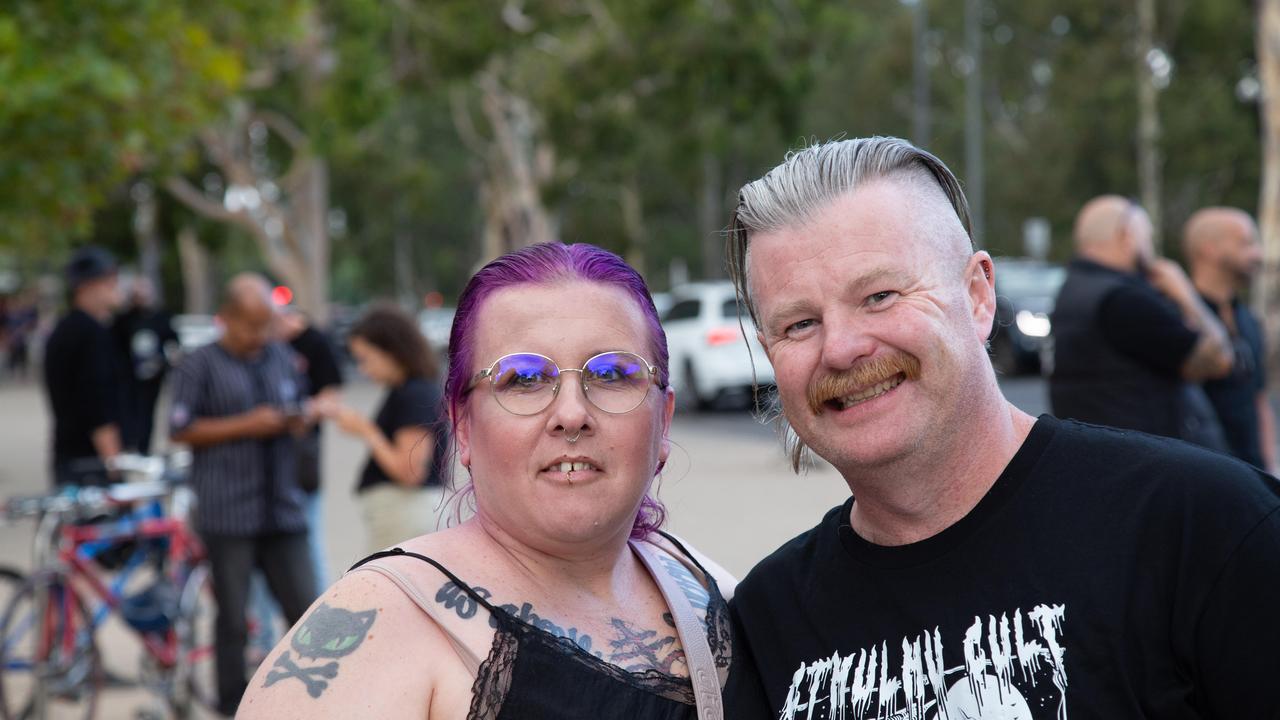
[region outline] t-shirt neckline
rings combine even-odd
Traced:
[[[1031,474],[1054,436],[1060,423],[1056,418],[1046,414],[1039,417],[1021,446],[989,490],[972,510],[958,521],[935,535],[917,542],[900,546],[886,546],[873,543],[859,536],[850,525],[849,518],[854,498],[850,497],[841,508],[837,516],[837,535],[844,550],[854,561],[876,567],[888,569],[913,567],[935,560],[960,546],[1013,497]]]

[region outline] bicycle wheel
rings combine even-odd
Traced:
[[[68,720],[92,718],[102,681],[102,668],[88,611],[78,594],[57,573],[43,572],[32,575],[11,598],[0,622],[0,714],[5,720],[26,720],[33,718]]]
[[[177,661],[167,682],[169,706],[177,718],[191,717],[197,704],[212,709],[217,706],[217,690],[214,649],[213,645],[216,616],[216,607],[207,565],[201,564],[192,569],[184,583],[179,598],[177,615],[174,620],[174,630],[177,635],[178,649]]]

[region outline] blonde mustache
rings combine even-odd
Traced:
[[[807,393],[807,398],[811,411],[815,414],[820,414],[826,407],[826,403],[830,400],[846,396],[902,374],[908,380],[919,379],[921,370],[919,360],[911,355],[899,352],[866,361],[839,373],[823,375],[811,384]]]

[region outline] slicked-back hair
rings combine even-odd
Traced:
[[[447,373],[444,393],[454,431],[449,437],[457,438],[457,423],[463,406],[468,400],[468,388],[472,375],[478,371],[477,362],[491,362],[497,358],[475,358],[474,341],[479,310],[492,294],[505,288],[522,285],[550,285],[565,282],[583,281],[621,289],[641,311],[647,329],[650,360],[658,371],[659,386],[665,388],[669,384],[668,349],[665,333],[646,283],[640,274],[616,254],[590,244],[567,244],[548,242],[528,246],[498,258],[481,268],[469,281],[460,296],[450,335]],[[665,507],[653,496],[646,493],[634,521],[630,537],[640,540],[660,527],[666,519]],[[473,492],[474,487],[469,482],[460,492],[463,500]]]
[[[746,307],[757,329],[762,327],[750,289],[748,274],[751,236],[755,233],[768,232],[803,224],[833,200],[869,182],[890,178],[916,182],[934,182],[948,199],[967,235],[971,233],[969,208],[958,179],[939,158],[905,140],[893,137],[875,136],[825,142],[789,152],[783,162],[758,179],[742,186],[727,232],[726,245],[727,266],[740,304]],[[782,416],[775,397],[775,412],[781,424],[787,449],[794,469],[798,471],[804,461],[806,448]]]

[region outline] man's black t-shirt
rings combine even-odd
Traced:
[[[1234,361],[1231,373],[1224,378],[1206,381],[1203,387],[1221,423],[1232,454],[1258,467],[1264,467],[1265,462],[1262,454],[1257,401],[1259,395],[1266,387],[1264,334],[1257,320],[1247,306],[1237,298],[1232,298],[1228,312],[1232,322],[1227,323],[1234,349]],[[1202,296],[1204,303],[1216,315],[1222,314],[1212,301]]]
[[[726,716],[736,720],[826,718],[1249,718],[1280,717],[1280,698],[1273,689],[1280,670],[1280,483],[1243,463],[1177,441],[1043,416],[991,490],[967,516],[934,537],[902,547],[873,546],[849,527],[851,500],[762,562],[738,587],[732,604],[735,621],[735,660],[726,694]]]
[[[445,456],[447,434],[442,424],[442,392],[434,381],[423,378],[411,378],[402,384],[390,390],[375,418],[375,423],[386,437],[393,440],[397,431],[404,428],[414,428],[422,431],[426,436],[434,441],[433,450],[429,458],[415,451],[414,460],[429,463],[423,486],[440,486],[442,482],[441,470]],[[393,482],[371,456],[363,469],[357,492],[378,484]]]
[[[1182,366],[1190,355],[1198,339],[1198,333],[1187,326],[1176,306],[1144,280],[1121,285],[1108,293],[1099,306],[1098,318],[1103,334],[1111,344],[1152,371],[1173,378],[1180,378]]]
[[[53,444],[53,459],[55,464],[74,460],[97,457],[91,438],[93,431],[106,425],[121,423],[125,379],[121,370],[117,351],[110,330],[85,312],[75,309],[59,321],[46,343],[44,359],[44,379],[54,419]]]

